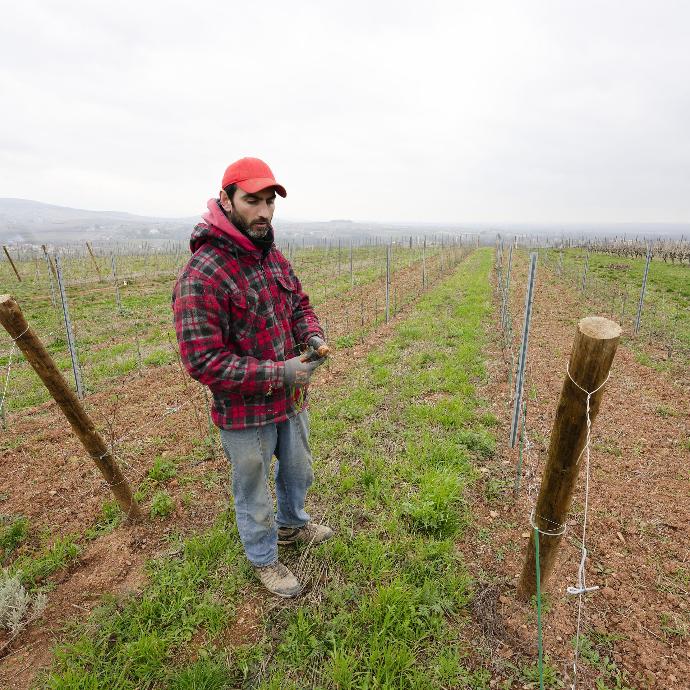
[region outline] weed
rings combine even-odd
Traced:
[[[177,469],[174,462],[171,460],[162,456],[157,456],[154,460],[153,465],[146,475],[153,480],[158,482],[162,482],[174,477],[177,473]]]
[[[655,410],[656,414],[663,418],[674,417],[678,414],[674,409],[667,405],[660,405]]]
[[[559,676],[558,670],[544,659],[542,666],[544,685],[545,688],[555,689],[565,687],[565,684]],[[539,688],[540,682],[540,676],[537,664],[523,667],[520,671],[521,680],[526,684],[522,687],[529,688]]]
[[[357,344],[358,340],[358,336],[355,334],[350,334],[338,337],[337,337],[334,342],[336,349],[347,349],[353,347]]]
[[[596,682],[597,690],[609,690],[608,682],[615,683],[613,690],[631,690],[625,683],[626,679],[625,672],[621,671],[611,657],[612,651],[612,644],[616,637],[598,634],[590,631],[590,633],[581,635],[579,639],[579,655],[583,662],[598,671],[601,675]],[[575,638],[572,645],[575,646]]]
[[[153,518],[159,517],[160,518],[165,518],[173,512],[174,508],[174,501],[166,491],[159,491],[153,494],[150,511],[150,516]]]
[[[667,637],[672,637],[685,638],[688,634],[688,627],[684,622],[679,620],[678,617],[671,613],[665,612],[659,613],[660,623],[660,627]]]

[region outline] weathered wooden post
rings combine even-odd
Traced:
[[[20,275],[12,259],[6,246],[4,245],[3,244],[3,249],[6,256],[19,282],[23,282]]]
[[[140,509],[132,494],[129,484],[117,465],[106,443],[95,427],[93,422],[59,370],[37,335],[29,326],[18,304],[10,294],[0,295],[0,321],[43,382],[67,418],[72,428],[99,469],[125,514],[129,519],[138,519],[142,517]]]
[[[97,273],[99,281],[100,283],[102,280],[102,276],[93,251],[91,245],[87,240],[86,246],[90,255],[93,264]]]
[[[565,529],[565,525],[581,463],[579,461],[584,451],[588,434],[587,411],[587,392],[591,393],[589,404],[589,417],[590,423],[596,418],[603,395],[604,384],[608,377],[621,333],[621,327],[611,320],[601,317],[586,317],[579,322],[566,376],[563,386],[552,430],[547,463],[533,516],[533,524],[539,531],[540,573],[542,583],[547,580],[553,569],[558,548]],[[532,529],[526,558],[517,589],[518,597],[526,600],[536,593],[536,569],[534,533]]]

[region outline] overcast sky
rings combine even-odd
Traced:
[[[279,205],[276,218],[484,222],[690,221],[690,2],[681,1],[530,1],[418,2],[392,1],[206,2],[2,0],[0,43],[0,196],[27,198],[76,207],[170,216],[195,215],[218,190],[225,166],[247,154],[265,159],[289,194]]]

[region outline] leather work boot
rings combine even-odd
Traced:
[[[302,586],[294,575],[285,565],[278,561],[268,566],[253,566],[255,572],[266,589],[273,594],[285,598],[289,598],[297,596],[302,590]]]
[[[282,527],[278,529],[278,544],[283,545],[297,544],[298,543],[307,545],[312,544],[318,544],[326,541],[334,535],[334,531],[329,527],[315,523],[310,522],[303,526],[298,528],[288,528]]]

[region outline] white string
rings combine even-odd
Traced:
[[[12,346],[9,352],[9,357],[4,387],[2,396],[0,399],[0,415],[4,409],[4,405],[8,388],[10,377],[12,362],[13,354],[17,345],[13,342]]]
[[[587,587],[585,574],[587,557],[586,540],[586,532],[588,513],[589,485],[590,473],[590,454],[591,424],[590,405],[592,395],[599,391],[608,381],[610,377],[610,371],[604,381],[593,391],[586,390],[573,379],[567,366],[567,373],[570,380],[577,388],[586,394],[586,427],[587,431],[585,444],[579,456],[576,464],[579,464],[584,452],[586,458],[585,469],[585,496],[581,545],[581,558],[578,570],[577,587],[569,586],[566,591],[570,595],[579,596],[575,652],[573,667],[573,679],[572,690],[577,690],[577,665],[579,657],[579,641],[580,637],[584,594],[598,590],[599,586]]]
[[[530,522],[532,527],[540,534],[554,537],[563,535],[567,528],[567,523],[560,524],[543,516],[539,515],[540,520],[551,523],[556,526],[550,530],[541,529],[535,522],[534,519],[536,515],[534,508],[530,515]]]

